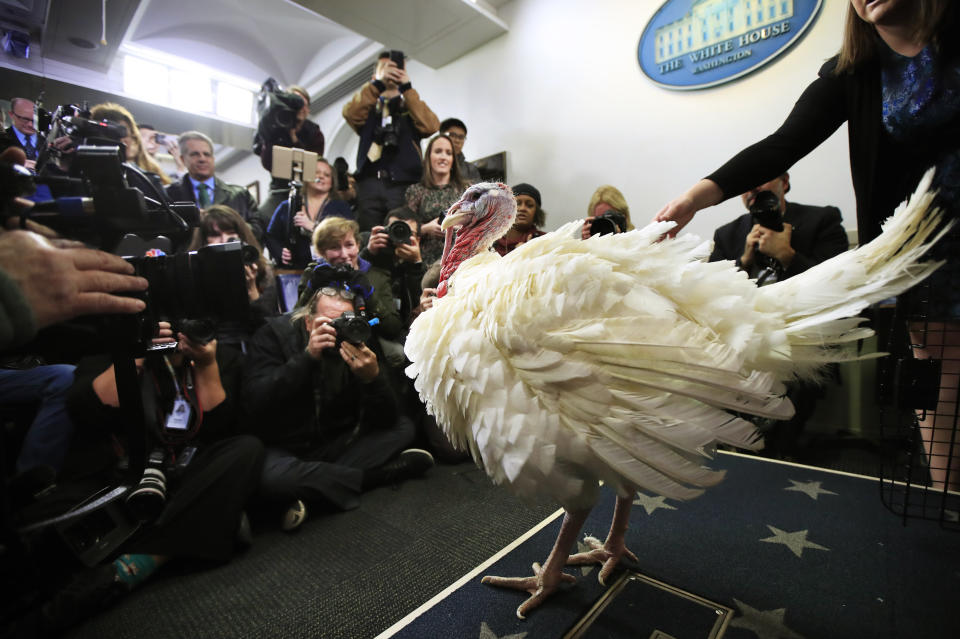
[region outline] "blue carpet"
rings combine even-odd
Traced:
[[[583,636],[697,639],[708,637],[711,629],[727,639],[933,638],[960,638],[960,536],[929,521],[910,521],[907,526],[882,506],[877,480],[739,455],[721,454],[710,466],[728,470],[726,480],[698,499],[685,503],[637,494],[626,544],[639,556],[636,572],[706,600],[698,602],[631,580]],[[567,567],[579,580],[520,621],[513,612],[527,594],[480,585],[481,575],[525,576],[531,574],[530,563],[545,560],[560,528],[558,515],[520,545],[465,580],[462,585],[398,628],[386,631],[381,637],[420,639],[426,637],[504,639],[563,637],[605,593],[592,567]],[[607,534],[615,496],[607,489],[582,530],[601,539]],[[710,601],[731,610],[721,624]]]

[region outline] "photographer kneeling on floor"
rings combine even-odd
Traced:
[[[429,452],[404,448],[414,439],[414,424],[399,412],[394,393],[366,321],[365,302],[371,291],[364,275],[350,268],[325,265],[316,269],[309,303],[295,311],[273,319],[253,337],[246,362],[244,394],[255,431],[268,447],[261,482],[261,495],[270,500],[292,505],[284,518],[283,529],[296,528],[306,516],[306,504],[345,510],[357,508],[362,491],[424,474],[434,464]]]
[[[218,350],[216,340],[201,345],[180,332],[175,340],[169,324],[161,321],[155,344],[178,343],[177,350],[168,355],[148,354],[147,359],[136,359],[147,418],[149,460],[140,484],[127,494],[127,509],[144,523],[121,545],[117,559],[80,572],[56,595],[20,623],[14,632],[22,636],[44,636],[63,630],[108,606],[152,575],[162,565],[173,558],[223,562],[251,543],[244,508],[255,492],[263,457],[263,446],[255,437],[237,434],[236,398],[240,379],[240,356],[230,349]],[[78,428],[59,479],[64,503],[72,503],[80,486],[118,485],[126,479],[126,423],[122,417],[114,367],[107,355],[86,356],[77,365],[76,378],[68,396],[67,407]]]

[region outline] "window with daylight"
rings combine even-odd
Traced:
[[[254,88],[242,86],[246,83],[243,78],[233,81],[228,78],[218,77],[216,72],[164,61],[150,60],[147,56],[126,54],[123,63],[123,91],[129,96],[156,104],[200,115],[208,115],[249,125],[254,124]]]

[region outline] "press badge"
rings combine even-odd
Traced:
[[[177,397],[174,401],[172,410],[166,420],[166,428],[170,430],[187,430],[189,427],[192,408],[188,401],[181,397]]]

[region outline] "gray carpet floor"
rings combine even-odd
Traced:
[[[275,518],[255,526],[254,545],[230,564],[209,568],[172,564],[112,608],[85,622],[65,635],[75,639],[110,637],[116,639],[263,637],[345,639],[362,639],[376,636],[557,510],[555,503],[530,504],[519,501],[503,488],[494,486],[482,471],[470,463],[434,467],[425,477],[366,493],[359,509],[345,513],[311,513],[306,523],[294,534],[281,533]],[[806,448],[798,462],[875,476],[882,460],[878,449],[855,442],[820,442]]]
[[[261,637],[355,639],[374,637],[557,510],[556,504],[526,504],[495,485],[471,463],[433,468],[426,477],[366,493],[359,509],[345,513],[312,514],[298,532],[288,535],[272,525],[255,526],[254,545],[230,564],[196,571],[195,567],[170,565],[111,609],[74,628],[66,637],[119,639]]]

